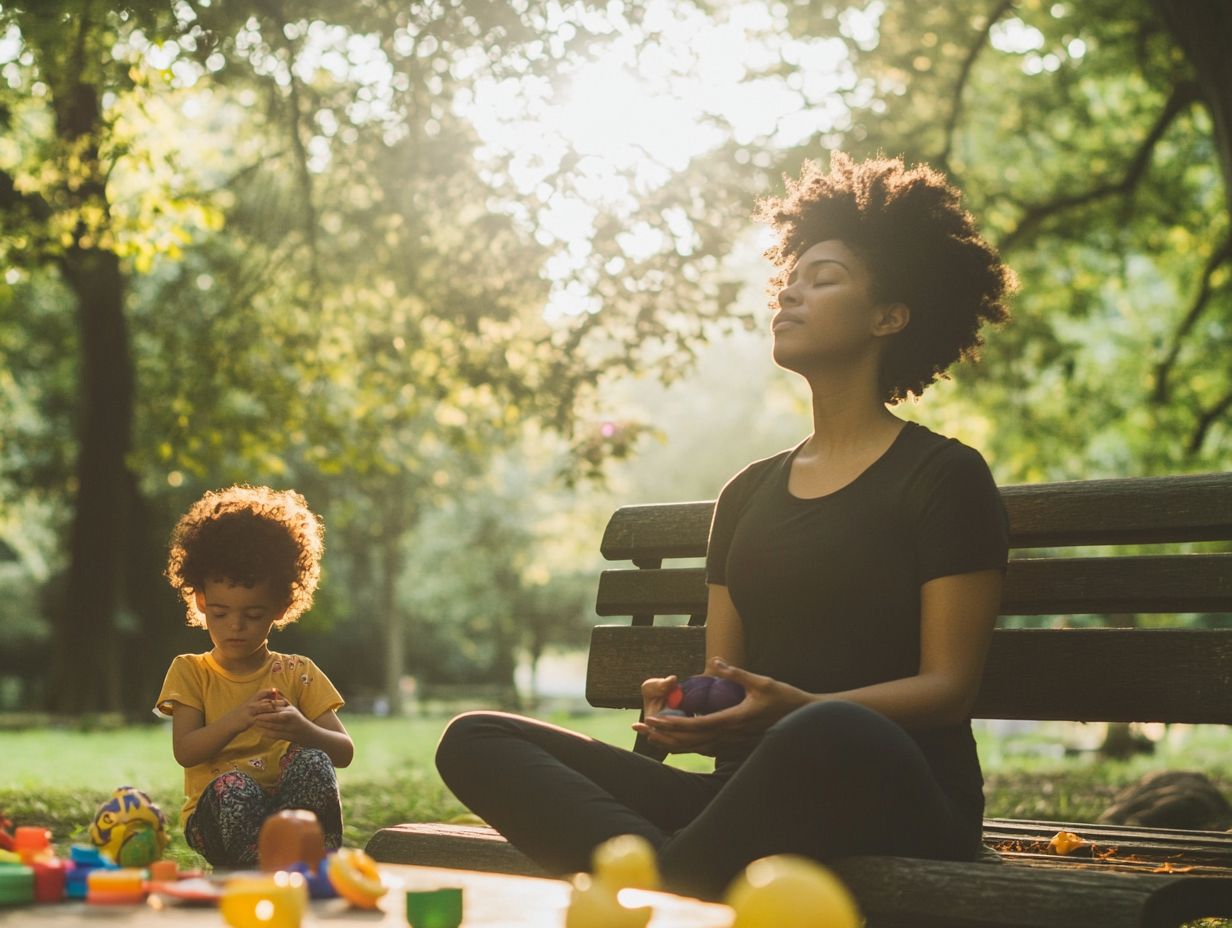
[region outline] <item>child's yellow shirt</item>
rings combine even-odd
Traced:
[[[176,703],[203,711],[206,725],[250,699],[260,690],[273,687],[308,719],[313,720],[326,712],[339,709],[345,702],[327,677],[306,657],[271,652],[262,668],[245,674],[231,673],[221,667],[210,653],[178,655],[171,663],[154,711],[171,717]],[[269,791],[277,785],[281,772],[280,762],[290,747],[290,742],[266,737],[253,728],[234,736],[218,755],[204,762],[185,769],[185,801],[180,824],[186,823],[205,788],[215,777],[232,770],[244,772]]]

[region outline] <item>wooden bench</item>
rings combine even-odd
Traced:
[[[833,862],[860,900],[872,928],[879,925],[946,926],[1173,926],[1202,916],[1232,916],[1232,833],[1049,822],[987,820],[984,827],[988,858],[1008,866],[871,857]],[[1119,615],[1232,612],[1232,473],[1085,481],[1005,487],[1001,492],[1010,517],[1012,554],[1001,609],[1003,616]],[[974,713],[980,719],[1232,723],[1232,629],[1158,628],[997,628]],[[599,615],[632,617],[628,624],[596,626],[592,634],[586,688],[588,701],[598,707],[638,709],[640,681],[649,676],[697,673],[704,663],[705,571],[697,562],[666,568],[663,561],[703,558],[713,502],[623,507],[612,516],[601,544],[604,557],[635,565],[602,572],[596,601]],[[411,824],[381,830],[367,850],[380,860],[536,873],[537,868],[489,829]],[[1058,830],[1075,831],[1095,844],[1082,855],[1060,856],[1047,852],[1048,839]],[[689,616],[687,624],[654,624],[659,616]]]

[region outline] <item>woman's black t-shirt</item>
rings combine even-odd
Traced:
[[[827,496],[803,500],[788,492],[788,476],[797,448],[751,464],[725,485],[716,506],[707,552],[707,582],[726,585],[743,623],[747,669],[816,693],[836,692],[915,675],[919,672],[920,586],[937,577],[1005,567],[1008,545],[1007,519],[996,486],[982,455],[967,446],[908,421],[887,451],[852,482]],[[969,722],[957,726],[911,731],[946,793],[978,822],[983,810],[982,778]]]

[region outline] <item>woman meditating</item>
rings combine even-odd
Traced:
[[[970,860],[980,848],[983,782],[969,721],[1000,599],[1007,549],[1007,523],[991,473],[977,451],[896,416],[887,408],[924,389],[981,344],[980,326],[1004,321],[1013,275],[979,234],[944,177],[924,165],[908,168],[898,159],[853,160],[835,153],[828,173],[809,163],[783,196],[762,202],[758,215],[777,231],[772,326],[774,361],[805,378],[812,392],[812,432],[798,446],[747,466],[724,486],[715,509],[707,553],[706,672],[742,684],[747,695],[734,707],[696,718],[661,714],[674,677],[646,680],[641,734],[662,751],[714,754],[714,773],[688,772],[541,722],[499,713],[471,713],[452,720],[437,750],[437,769],[459,799],[550,872],[585,870],[593,847],[616,834],[637,833],[656,846],[665,883],[673,891],[715,899],[746,864],[768,854],[792,852],[821,860],[860,853]]]

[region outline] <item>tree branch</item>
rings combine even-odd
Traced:
[[[302,116],[299,82],[296,78],[293,69],[296,56],[295,51],[285,33],[286,19],[283,15],[280,3],[270,0],[263,0],[261,6],[276,26],[279,40],[288,57],[289,90],[288,94],[289,114],[288,135],[295,158],[297,179],[301,190],[303,214],[303,226],[309,253],[309,274],[313,293],[318,295],[322,292],[318,260],[317,213],[315,207],[314,186],[311,172],[308,165],[308,154],[301,134]]]
[[[1200,451],[1212,426],[1232,408],[1232,392],[1228,392],[1222,399],[1209,409],[1203,411],[1199,408],[1200,415],[1187,447],[1187,457],[1194,458]]]
[[[1181,350],[1182,342],[1205,310],[1212,295],[1211,279],[1215,271],[1224,263],[1232,258],[1232,238],[1225,238],[1222,244],[1211,253],[1203,269],[1198,290],[1187,312],[1171,338],[1171,345],[1164,358],[1156,367],[1151,401],[1160,406],[1167,402],[1169,390],[1168,379]]]
[[[968,50],[961,67],[952,97],[952,107],[944,129],[944,147],[936,159],[930,159],[943,173],[950,174],[950,169],[948,160],[953,150],[954,134],[962,113],[964,91],[976,61],[988,42],[991,29],[1014,5],[1014,0],[1000,0],[996,8],[990,13],[983,28]]]
[[[1154,148],[1175,119],[1186,109],[1200,99],[1200,91],[1195,83],[1187,81],[1176,85],[1156,121],[1133,156],[1120,180],[1103,182],[1084,192],[1062,196],[1049,202],[1027,207],[1019,224],[1000,242],[1000,251],[1007,251],[1032,234],[1045,220],[1064,212],[1115,195],[1127,195],[1133,192],[1148,168]]]

